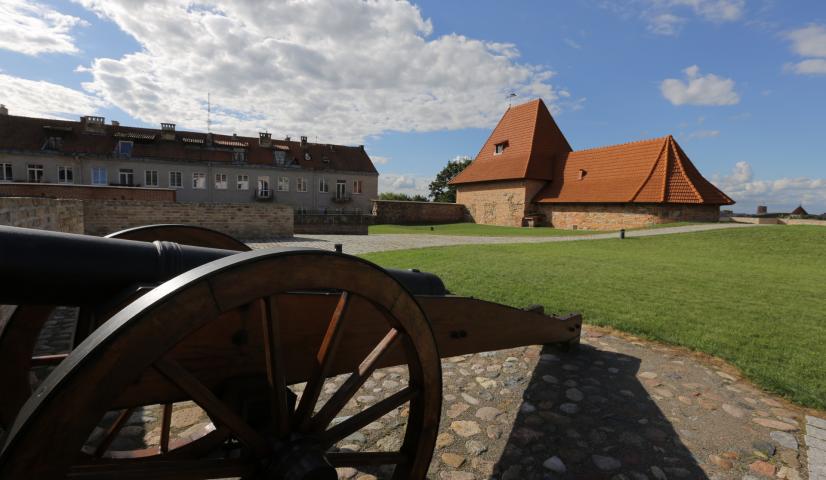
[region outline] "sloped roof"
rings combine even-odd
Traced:
[[[377,174],[375,167],[363,147],[308,143],[302,145],[300,141],[272,140],[271,145],[266,147],[259,144],[259,138],[186,131],[174,131],[174,140],[163,140],[162,130],[114,125],[104,125],[99,133],[85,132],[82,122],[6,115],[0,115],[0,150],[13,151],[41,151],[48,137],[56,136],[62,138],[62,145],[57,153],[72,155],[89,155],[112,156],[119,140],[125,139],[134,141],[131,157],[200,162],[232,163],[234,150],[241,149],[246,152],[246,164],[273,165],[273,150],[287,151],[287,164],[293,164],[307,170],[336,170]],[[310,153],[310,160],[306,160],[305,153]],[[208,139],[211,135],[212,144]]]
[[[667,203],[729,205],[735,202],[705,179],[694,166],[671,135],[660,138],[573,152],[556,162],[554,167],[553,180],[534,197],[533,202],[538,203]]]
[[[800,205],[789,214],[794,215],[808,215],[808,212],[801,206],[803,205]]]
[[[555,158],[571,151],[570,145],[556,124],[541,98],[525,103],[511,107],[507,110],[471,164],[451,180],[451,184],[517,179],[533,179],[548,180],[552,178],[552,168]],[[505,143],[505,150],[500,154],[495,154],[495,145]]]

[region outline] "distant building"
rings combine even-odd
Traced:
[[[240,203],[258,201],[273,201],[293,206],[297,210],[318,210],[332,212],[340,210],[370,212],[372,198],[377,197],[378,173],[363,147],[313,143],[302,137],[297,141],[273,139],[270,133],[260,132],[258,138],[176,130],[175,123],[162,123],[160,129],[129,127],[114,121],[107,125],[102,117],[89,116],[73,121],[11,116],[4,106],[0,110],[0,182],[16,182],[164,188],[175,189],[178,202]]]
[[[472,163],[450,182],[457,187],[457,202],[465,205],[476,223],[518,226],[524,224],[527,218],[544,217],[546,223],[557,228],[601,230],[644,226],[648,224],[678,221],[719,221],[719,206],[734,204],[730,198],[705,179],[697,170],[672,136],[574,152],[541,99],[508,108]]]
[[[763,205],[758,205],[760,206],[757,206],[756,214],[759,215],[764,215],[768,214],[768,211],[767,206]]]
[[[800,205],[790,213],[790,215],[801,216],[805,216],[809,215],[807,211],[801,206],[803,205]]]

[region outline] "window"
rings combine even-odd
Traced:
[[[269,179],[269,176],[258,176],[258,182],[257,195],[262,198],[269,198],[271,194]]]
[[[193,180],[192,185],[193,189],[206,189],[206,173],[194,172],[193,175]]]
[[[326,178],[321,177],[323,178],[319,178],[319,192],[322,193],[328,193],[329,191],[329,186]]]
[[[503,142],[495,145],[495,150],[494,155],[498,155],[503,153],[507,145],[507,142]]]
[[[119,184],[122,186],[134,186],[134,174],[133,169],[119,169]]]
[[[237,190],[248,190],[249,188],[249,176],[247,175],[238,175],[237,178]]]
[[[336,199],[345,199],[346,197],[346,181],[344,180],[337,180],[336,183]]]
[[[28,182],[33,183],[41,183],[43,176],[43,166],[38,164],[28,164],[27,168],[28,174]]]
[[[158,171],[152,170],[145,170],[145,178],[144,185],[148,187],[149,186],[155,186],[155,187],[159,186],[159,182]]]
[[[57,151],[61,149],[62,145],[62,137],[48,137],[45,142],[42,148],[44,150],[50,150]]]
[[[102,167],[92,167],[91,171],[92,177],[92,185],[106,185],[108,182],[108,177],[106,168]]]
[[[58,183],[73,183],[73,167],[69,166],[58,166]]]
[[[299,192],[307,192],[308,188],[308,184],[307,180],[303,177],[298,177],[296,183],[296,191]]]
[[[353,182],[353,186],[352,193],[355,194],[359,194],[363,193],[363,181],[361,180],[354,180]]]
[[[215,176],[215,188],[219,190],[226,190],[227,188],[227,175],[222,173],[217,173]]]
[[[288,192],[289,192],[290,188],[290,184],[289,177],[283,176],[279,176],[278,178],[277,187],[277,191]]]
[[[286,152],[281,150],[275,150],[274,149],[273,154],[274,163],[279,166],[284,166],[286,163]]]
[[[132,141],[118,141],[116,152],[119,156],[131,157],[132,152],[134,144]]]
[[[7,163],[2,163],[0,166],[0,181],[13,181],[12,170],[12,165]]]
[[[169,188],[182,188],[182,172],[178,171],[171,171],[169,174]]]
[[[246,160],[245,151],[234,151],[233,154],[233,163],[239,164],[240,163],[245,163]]]

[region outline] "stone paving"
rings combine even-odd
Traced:
[[[804,438],[806,444],[808,448],[807,452],[809,461],[809,476],[810,480],[826,480],[826,420],[812,416],[806,415],[806,434]]]
[[[247,243],[254,248],[290,247],[295,248],[316,248],[334,251],[334,244],[341,243],[345,253],[356,255],[370,252],[455,245],[480,244],[545,243],[617,238],[619,234],[614,232],[611,233],[540,237],[499,237],[477,236],[460,236],[417,234],[342,235],[318,235],[300,234],[294,237],[264,241],[253,241]],[[628,231],[625,236],[630,238],[734,228],[759,228],[764,226],[753,224],[725,223],[714,223]]]

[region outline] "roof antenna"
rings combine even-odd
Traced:
[[[208,92],[208,110],[207,127],[208,133],[211,133],[211,94],[212,93]]]
[[[507,96],[509,104],[508,107],[509,109],[512,105],[512,102],[513,98],[517,97],[517,94],[514,92],[510,92]]]

